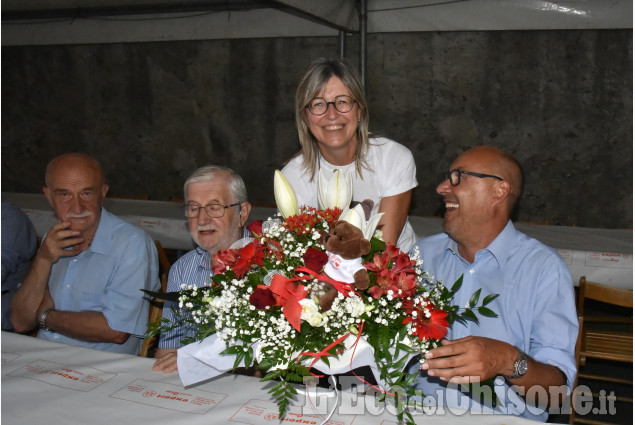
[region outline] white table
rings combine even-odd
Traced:
[[[629,289],[633,289],[633,237],[632,230],[556,226],[515,223],[517,229],[558,250],[571,272],[574,285],[578,284],[580,276],[586,276],[588,280],[600,282],[612,286]],[[149,233],[152,238],[159,240],[165,248],[188,250],[195,248],[179,203],[108,198],[104,201],[106,209],[127,221],[140,227]],[[33,221],[37,233],[40,237],[57,221],[43,194],[2,193],[2,200],[11,202],[23,209]],[[441,218],[411,216],[410,220],[417,235],[422,237],[442,232]],[[250,220],[264,220],[276,213],[274,208],[254,207],[250,215]]]
[[[270,400],[264,385],[257,378],[225,374],[203,384],[185,389],[181,384],[177,374],[166,375],[151,371],[153,359],[99,351],[46,341],[27,336],[2,332],[1,411],[3,423],[14,425],[57,424],[126,425],[130,424],[203,425],[230,423],[261,425],[279,423],[277,404]],[[372,407],[370,399],[351,393],[343,393],[330,423],[343,425],[360,424],[396,424],[396,418],[384,409]],[[441,425],[534,424],[538,422],[511,416],[471,414],[462,410],[445,408],[443,415],[439,412],[417,416],[417,423]],[[314,393],[309,404],[303,395],[298,397],[285,415],[282,422],[320,424],[325,416],[315,412],[311,405],[323,401],[331,406],[335,405],[335,397],[327,397],[330,392],[320,394]],[[349,400],[355,396],[355,405]]]

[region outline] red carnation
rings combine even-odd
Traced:
[[[276,301],[275,297],[270,288],[264,285],[259,285],[250,296],[250,303],[259,309],[264,309],[267,307],[276,305]]]
[[[250,223],[250,224],[246,226],[246,229],[252,234],[257,236],[261,236],[263,234],[262,227],[263,221],[261,220],[255,220]]]
[[[218,251],[214,256],[212,270],[215,274],[224,273],[227,268],[231,269],[239,280],[251,269],[253,265],[262,266],[265,249],[256,239],[242,248],[238,249],[231,249]]]
[[[328,255],[323,251],[315,248],[310,247],[306,251],[303,256],[304,263],[307,268],[317,273],[321,271],[323,266],[327,263],[328,259]]]
[[[220,274],[225,272],[229,266],[231,269],[237,260],[236,250],[230,249],[220,250],[214,254],[213,261],[212,270],[214,274]]]
[[[264,251],[264,247],[256,239],[250,243],[237,251],[237,260],[232,268],[236,277],[240,279],[251,269],[253,265],[261,266],[263,265]]]
[[[428,300],[423,299],[420,303],[415,304],[413,300],[407,299],[403,304],[408,316],[404,319],[403,324],[411,322],[414,329],[413,336],[418,336],[420,340],[441,340],[447,335],[449,324],[446,319],[447,312],[435,308],[434,304]],[[430,317],[426,317],[425,309],[429,312]],[[412,315],[416,311],[416,316]]]

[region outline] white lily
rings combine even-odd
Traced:
[[[347,171],[343,171],[337,170],[329,176],[320,168],[318,179],[318,201],[320,209],[324,209],[337,207],[342,209],[349,206],[353,195],[353,183],[351,174]]]
[[[380,213],[373,215],[367,222],[365,219],[365,214],[362,206],[359,204],[352,208],[345,208],[339,218],[339,220],[344,220],[358,227],[364,233],[364,238],[370,241],[373,235],[379,221],[384,213]]]
[[[298,204],[296,195],[293,189],[282,173],[278,170],[275,170],[274,179],[274,194],[277,207],[284,219],[298,213]]]

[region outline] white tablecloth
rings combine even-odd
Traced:
[[[183,425],[238,423],[255,425],[285,423],[321,424],[326,415],[316,412],[312,405],[322,406],[324,411],[335,404],[335,398],[328,392],[312,395],[310,402],[303,396],[298,396],[280,423],[277,406],[268,396],[265,386],[257,378],[225,374],[198,386],[186,388],[182,386],[176,373],[165,375],[151,370],[153,359],[98,351],[41,340],[32,337],[2,332],[1,407],[3,423],[14,425],[57,424],[126,425],[130,424]],[[354,393],[340,393],[339,407],[328,424],[352,425],[396,424],[396,418],[385,409],[375,406],[370,396],[364,399]],[[443,413],[419,414],[416,423],[441,425],[522,424],[529,425],[539,423],[511,416],[471,414],[458,409],[445,409]]]
[[[590,280],[621,288],[633,289],[633,239],[632,230],[555,226],[515,223],[518,230],[558,250],[571,272],[574,285],[578,284],[580,276],[585,276]],[[133,200],[108,198],[104,201],[106,209],[127,221],[140,227],[149,233],[152,238],[160,241],[165,248],[188,250],[195,248],[179,203],[170,202]],[[42,236],[56,221],[53,212],[42,194],[2,193],[2,200],[11,202],[23,209],[34,223],[38,236]],[[418,237],[423,237],[442,232],[441,218],[411,216],[410,220]],[[265,220],[276,212],[274,208],[253,207],[249,220]]]

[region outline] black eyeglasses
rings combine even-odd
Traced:
[[[218,203],[214,203],[204,206],[194,203],[188,203],[182,207],[187,218],[198,218],[200,214],[201,209],[204,209],[209,218],[218,218],[223,217],[227,208],[229,208],[240,205],[242,203],[236,203],[228,205],[223,205]]]
[[[322,98],[316,98],[311,101],[307,106],[310,112],[314,115],[320,116],[326,113],[330,104],[333,104],[336,110],[343,114],[352,110],[353,106],[356,102],[352,97],[346,95],[336,96],[335,101],[329,102]]]
[[[464,174],[480,178],[493,178],[498,180],[503,181],[503,178],[494,175],[478,173],[456,169],[449,172],[444,173],[443,180],[449,180],[452,186],[458,186],[461,180],[461,174]]]

